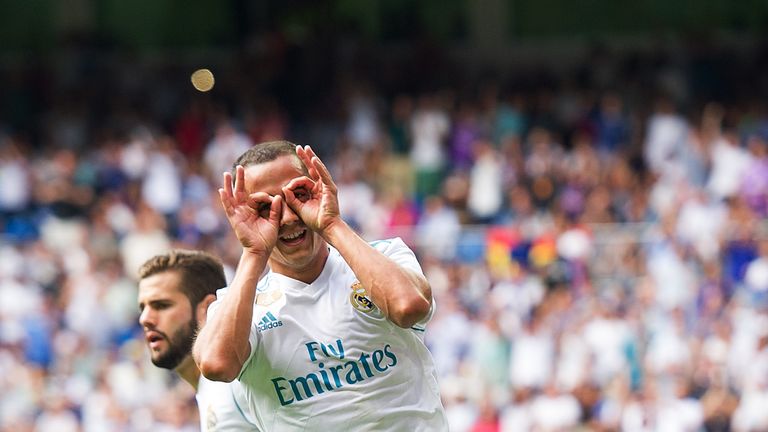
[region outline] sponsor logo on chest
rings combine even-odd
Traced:
[[[270,379],[279,403],[284,406],[310,399],[327,392],[343,391],[351,387],[363,385],[362,383],[386,378],[398,364],[398,358],[392,346],[388,343],[382,346],[363,350],[356,350],[354,355],[345,348],[341,338],[332,343],[325,343],[318,341],[308,341],[304,343],[307,351],[308,360],[312,363],[310,372],[296,376],[276,376]]]

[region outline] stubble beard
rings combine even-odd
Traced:
[[[166,369],[175,369],[191,352],[197,330],[196,321],[192,319],[184,326],[176,331],[170,338],[166,338],[169,347],[163,352],[159,352],[156,357],[152,357],[151,361],[155,366]]]

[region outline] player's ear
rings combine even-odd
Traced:
[[[196,318],[199,328],[206,324],[207,318],[207,312],[209,305],[216,300],[216,296],[213,294],[207,294],[198,304],[196,310]]]

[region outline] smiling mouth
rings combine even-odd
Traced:
[[[290,246],[299,244],[305,239],[307,232],[306,228],[302,230],[294,233],[281,236],[280,239],[283,243]]]

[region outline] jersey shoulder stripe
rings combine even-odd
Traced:
[[[372,247],[377,248],[381,245],[382,246],[387,246],[392,243],[393,239],[383,239],[381,240],[377,240],[369,242],[369,243]]]
[[[270,284],[270,280],[272,279],[272,275],[271,270],[267,275],[260,280],[258,281],[257,286],[257,290],[256,288],[257,293],[265,292],[268,288]]]

